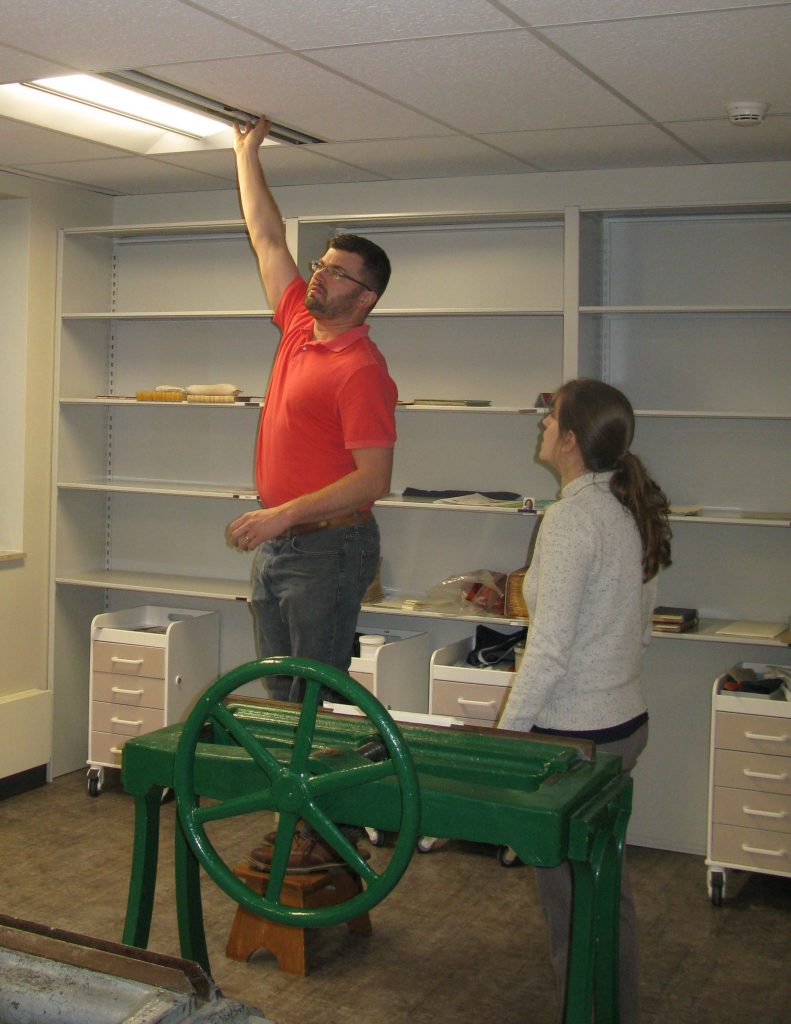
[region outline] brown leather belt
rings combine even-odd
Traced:
[[[280,534],[276,539],[283,539],[319,531],[330,528],[340,528],[366,524],[374,520],[373,511],[367,510],[349,514],[345,516],[330,518],[311,523],[298,524]]]

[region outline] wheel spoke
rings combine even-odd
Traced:
[[[304,811],[304,816],[309,825],[338,853],[349,866],[369,884],[380,877],[363,857],[358,849],[336,824],[322,811],[318,807],[312,806]]]
[[[218,704],[211,712],[211,717],[215,719],[217,723],[226,729],[239,744],[248,752],[255,762],[272,782],[280,774],[281,766],[274,756],[251,734],[247,728],[238,721],[224,705]]]
[[[294,747],[291,764],[293,769],[301,773],[305,772],[308,760],[313,743],[316,722],[320,700],[320,683],[308,680],[306,684],[305,692],[297,725],[294,740]]]
[[[267,886],[266,899],[278,904],[283,883],[287,871],[292,842],[298,817],[295,813],[281,811],[274,844],[272,860],[269,869],[269,880]]]
[[[362,763],[353,767],[333,771],[325,775],[315,776],[309,780],[308,785],[310,796],[314,798],[368,784],[396,774],[392,761],[387,761],[375,763]]]
[[[222,801],[215,804],[197,808],[194,815],[194,820],[199,823],[216,820],[221,820],[250,813],[274,809],[274,800],[271,787],[263,791]]]

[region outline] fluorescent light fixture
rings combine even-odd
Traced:
[[[37,80],[23,83],[27,87],[153,126],[182,134],[195,139],[206,138],[223,130],[227,126],[226,122],[143,93],[97,76],[77,74]]]
[[[124,70],[87,75],[74,74],[0,86],[0,116],[140,155],[154,156],[168,154],[230,150],[234,144],[230,124],[255,122],[257,115],[170,84],[135,70]],[[264,145],[320,143],[325,141],[279,124],[273,124]]]
[[[248,112],[164,81],[136,70],[124,70],[103,73],[97,77],[127,86],[142,93],[159,98],[224,122],[226,124],[255,122],[259,115]],[[271,129],[268,138],[296,145],[322,143],[322,139],[272,121]]]

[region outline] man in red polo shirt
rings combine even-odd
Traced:
[[[256,458],[257,484],[261,508],[237,518],[228,529],[231,543],[244,550],[257,549],[254,572],[253,605],[261,657],[278,654],[310,657],[347,670],[362,596],[376,573],[379,555],[378,528],[370,510],[375,500],[389,492],[395,432],[396,386],[388,374],[385,360],[369,337],[365,319],[388,284],[390,266],[386,254],[372,241],[349,234],[335,237],[305,283],[287,247],[282,216],[265,181],[258,153],[271,125],[262,117],[255,125],[235,129],[235,145],[242,207],[270,306],[282,334],[260,422]],[[299,700],[299,686],[279,679],[269,689],[275,698]]]
[[[271,126],[263,116],[255,125],[235,128],[235,147],[242,208],[269,303],[282,334],[260,422],[256,458],[256,474],[260,508],[236,519],[227,530],[231,543],[243,550],[255,550],[252,601],[259,656],[288,655],[312,658],[346,671],[349,667],[361,600],[376,572],[380,553],[379,530],[370,508],[376,499],[389,493],[395,432],[396,389],[383,357],[369,337],[365,319],[384,291],[390,275],[389,259],[377,244],[353,234],[331,238],[324,256],[313,263],[310,281],[303,280],[287,247],[282,216],[265,181],[258,152]],[[293,858],[302,870],[319,870],[336,861],[334,853],[313,834],[296,837]],[[268,677],[268,690],[273,698],[301,701],[303,686],[301,679]],[[267,849],[258,851],[265,866]]]
[[[371,511],[374,501],[389,493],[398,394],[382,355],[369,337],[365,320],[387,285],[391,269],[386,254],[371,241],[349,233],[330,239],[326,254],[312,264],[310,281],[304,282],[287,247],[283,219],[263,175],[257,152],[271,125],[262,117],[255,125],[235,128],[235,143],[242,207],[268,301],[282,334],[259,425],[255,465],[260,508],[237,518],[228,529],[228,539],[242,551],[254,551],[252,602],[259,658],[282,653],[312,658],[347,671],[363,596],[374,578],[379,561],[379,529]],[[322,870],[345,861],[304,823],[293,838],[289,870]],[[271,676],[266,679],[270,695],[278,699],[302,700],[302,680]],[[264,870],[272,860],[276,833],[270,833],[250,855],[251,864]],[[360,829],[343,828],[352,842]]]

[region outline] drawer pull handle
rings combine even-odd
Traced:
[[[127,689],[115,686],[111,688],[111,693],[118,694],[136,696],[140,696],[144,694],[144,689]]]
[[[121,754],[122,752],[122,748],[120,747],[111,747],[110,749],[110,753],[113,754]]]
[[[773,811],[756,809],[745,806],[743,806],[743,811],[745,814],[774,819],[782,819],[788,817],[788,811]]]
[[[470,706],[494,708],[496,705],[496,701],[480,701],[459,697],[456,702],[462,705],[466,705]]]
[[[779,743],[784,743],[788,741],[788,734],[778,735],[771,735],[745,732],[745,738],[752,740]]]
[[[788,776],[787,772],[777,773],[772,773],[760,772],[748,769],[744,769],[743,774],[747,777],[781,782],[786,780]]]
[[[126,720],[113,716],[111,719],[112,724],[138,727],[142,726],[144,720]]]
[[[786,853],[785,849],[775,850],[765,849],[753,847],[745,843],[742,846],[742,850],[747,853],[776,857],[783,857]]]

